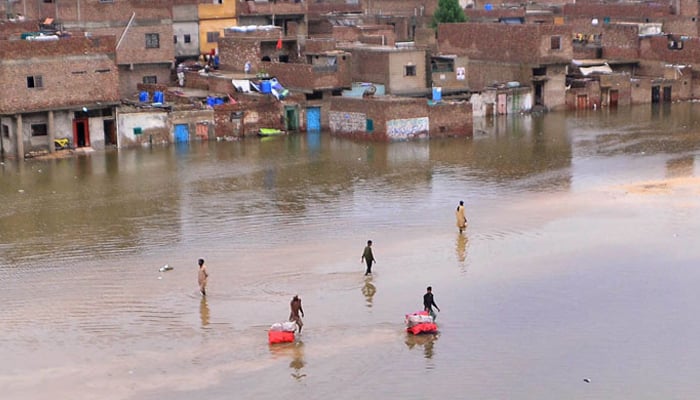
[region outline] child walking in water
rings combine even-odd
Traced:
[[[377,262],[376,261],[374,257],[371,246],[372,246],[372,242],[373,241],[369,240],[367,242],[367,246],[365,247],[362,255],[361,262],[366,262],[366,269],[365,276],[370,275],[371,275],[372,271],[371,272],[372,264]]]

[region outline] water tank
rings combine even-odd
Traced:
[[[432,100],[435,102],[440,102],[442,98],[442,88],[440,87],[433,87],[432,90]]]
[[[263,80],[261,83],[261,93],[266,94],[272,93],[271,92],[271,82],[268,80]]]

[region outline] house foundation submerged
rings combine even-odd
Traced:
[[[422,99],[398,98],[388,97],[362,98],[339,97],[331,99],[331,109],[329,115],[329,122],[331,134],[338,136],[377,141],[397,141],[427,138],[452,137],[469,137],[473,136],[472,117],[472,105],[467,102],[435,102]]]

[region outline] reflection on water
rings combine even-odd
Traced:
[[[466,264],[467,248],[469,240],[466,232],[464,233],[458,233],[457,236],[455,249],[456,251],[456,255],[459,267],[462,272],[466,272]]]
[[[372,279],[371,277],[367,277],[366,276],[364,285],[362,288],[362,292],[365,297],[366,302],[366,306],[370,308],[372,307],[373,299],[373,297],[376,293],[376,288],[374,284],[372,283]]]
[[[208,305],[206,296],[202,296],[200,304],[200,314],[201,324],[202,328],[208,327],[206,326],[209,325],[210,317],[210,310]]]
[[[694,173],[694,164],[695,156],[691,155],[670,159],[666,163],[666,178],[692,177]]]
[[[405,343],[408,349],[412,350],[417,347],[422,348],[426,359],[432,359],[434,356],[434,346],[439,334],[432,334],[424,333],[416,335],[411,334],[407,333]]]
[[[304,344],[301,340],[297,340],[292,343],[282,343],[269,345],[269,349],[275,358],[290,358],[289,367],[292,370],[290,374],[295,380],[300,381],[308,375],[302,371],[306,365],[304,354]]]

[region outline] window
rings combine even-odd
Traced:
[[[149,33],[145,35],[145,47],[148,48],[159,48],[159,34],[155,33]]]
[[[108,73],[112,70],[108,69],[98,69],[94,71],[97,73]]]
[[[213,4],[223,4],[223,0],[213,0]]]
[[[47,124],[43,123],[41,124],[31,124],[31,137],[47,136],[48,134],[47,128]]]
[[[2,126],[2,135],[4,138],[8,138],[10,137],[9,132],[9,126],[4,124]]]
[[[551,48],[553,50],[557,50],[561,49],[561,36],[552,36],[550,40]]]
[[[99,0],[100,3],[112,3],[115,1],[113,0]]]
[[[143,76],[142,81],[145,84],[157,84],[157,76]]]
[[[53,3],[53,0],[43,0],[43,3]]]
[[[87,71],[72,71],[71,74],[76,75],[82,75],[87,73]]]
[[[178,35],[173,35],[173,43],[176,44],[178,43],[177,36]]]
[[[184,43],[191,43],[191,35],[189,34],[185,34],[184,37]]]
[[[432,60],[431,61],[431,68],[433,73],[446,72],[454,72],[454,60],[448,59],[443,59],[437,58]]]
[[[414,65],[406,65],[404,68],[404,76],[416,76],[416,66]]]
[[[207,32],[207,42],[210,43],[214,43],[218,42],[219,34],[219,32]]]
[[[30,88],[41,88],[43,87],[43,83],[42,76],[38,75],[39,76],[27,76],[27,87]]]

